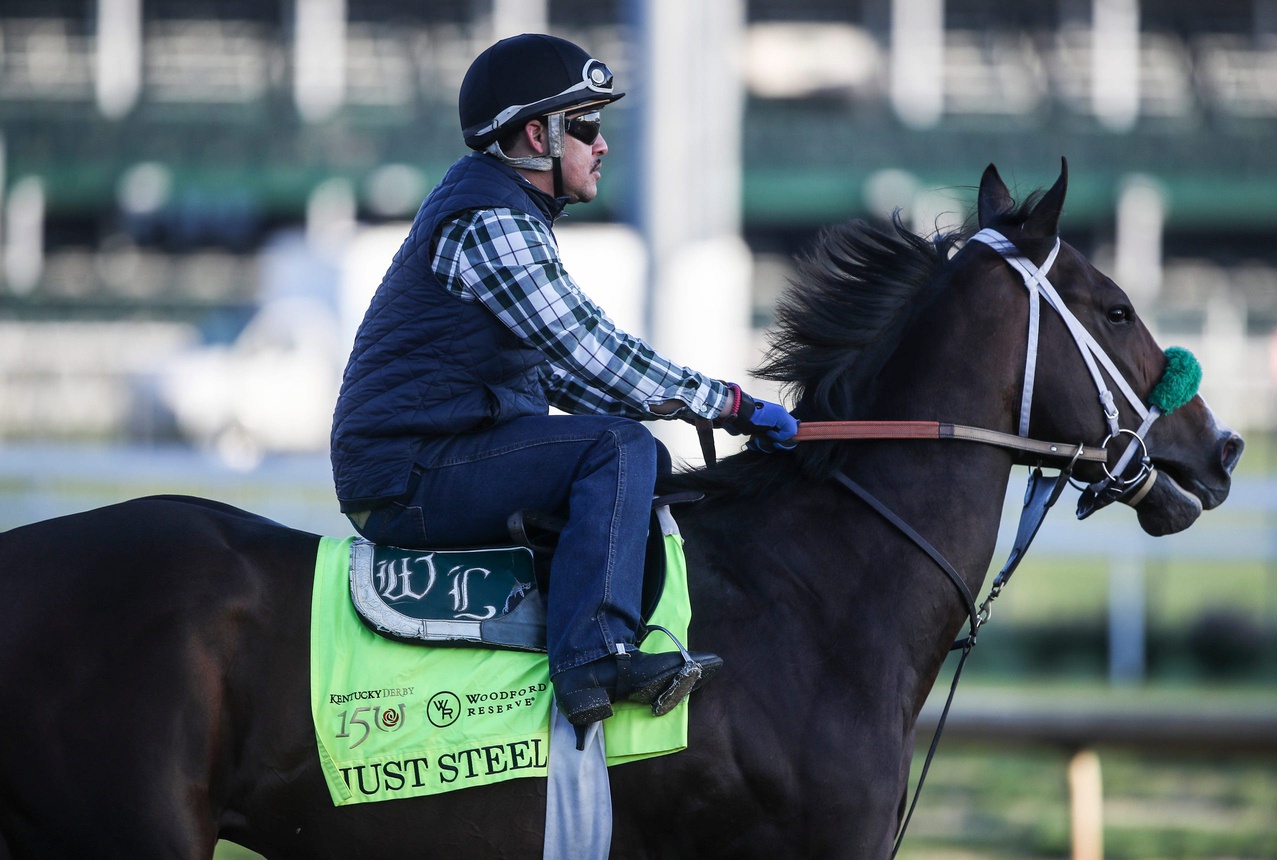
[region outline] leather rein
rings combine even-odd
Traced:
[[[982,428],[943,422],[923,421],[809,421],[799,424],[797,438],[799,442],[841,440],[901,440],[905,439],[956,440],[978,442],[1005,448],[1042,458],[1057,458],[1072,462],[1079,460],[1095,462],[1107,462],[1107,453],[1104,448],[1043,441]]]

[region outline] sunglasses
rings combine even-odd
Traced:
[[[564,132],[587,145],[592,145],[599,136],[601,128],[601,114],[598,110],[576,117],[564,119]]]

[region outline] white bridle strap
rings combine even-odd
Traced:
[[[1008,261],[1022,275],[1028,295],[1029,312],[1025,369],[1018,428],[1019,435],[1028,438],[1031,410],[1035,385],[1040,323],[1040,294],[1038,286],[1052,267],[1059,250],[1058,240],[1039,270],[1032,262],[1020,256],[1018,249],[995,230],[983,230],[973,238],[988,244]]]
[[[1029,432],[1031,409],[1035,382],[1040,326],[1040,313],[1041,301],[1036,279],[1026,279],[1029,302],[1028,341],[1031,346],[1026,352],[1026,362],[1019,425],[1019,435],[1027,437]],[[1059,247],[1057,243],[1044,263],[1044,273],[1050,270]]]
[[[990,246],[1021,274],[1029,294],[1029,326],[1024,393],[1022,397],[1020,421],[1020,435],[1027,435],[1036,365],[1038,334],[1038,295],[1043,296],[1059,315],[1076,343],[1096,386],[1098,394],[1111,434],[1116,435],[1119,431],[1118,413],[1112,392],[1108,388],[1099,368],[1101,364],[1142,421],[1148,419],[1149,412],[1103,349],[1069,309],[1046,275],[1054,263],[1060,247],[1058,238],[1041,268],[1022,255],[1013,243],[996,231],[985,228],[971,238]]]

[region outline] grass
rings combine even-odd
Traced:
[[[1271,812],[1277,808],[1277,762],[1230,759],[1177,759],[1100,750],[1103,786],[1104,856],[1110,860],[1154,860],[1158,858],[1231,858],[1241,860],[1277,857],[1277,822]],[[954,860],[977,857],[1028,860],[1070,857],[1069,794],[1066,775],[1070,752],[1056,749],[1011,750],[972,744],[940,748],[900,857],[904,860]]]
[[[1097,748],[1102,776],[1104,855],[1109,860],[1175,858],[1250,860],[1277,857],[1277,758],[1265,755],[1216,755],[1168,752],[1150,753],[1101,746]],[[904,860],[955,860],[971,858],[1034,860],[1071,857],[1070,804],[1067,771],[1074,750],[1046,744],[1019,746],[1007,742],[942,740],[900,858]],[[955,713],[978,708],[1006,714],[1021,706],[1047,705],[1066,713],[1194,713],[1211,712],[1238,715],[1277,715],[1277,687],[1266,683],[1238,684],[1167,683],[1114,687],[1102,681],[1034,682],[1015,677],[993,684],[964,680],[954,705]],[[947,678],[940,679],[928,708],[947,691]],[[920,751],[914,761],[912,786],[916,786],[924,753]],[[922,751],[929,738],[918,740]]]
[[[1246,613],[1257,622],[1277,621],[1277,570],[1259,560],[1241,561],[1207,561],[1189,558],[1149,558],[1144,561],[1145,598],[1150,623],[1171,626],[1194,622],[1204,611],[1224,607]],[[995,604],[995,623],[1013,626],[1066,621],[1104,621],[1108,610],[1109,568],[1107,558],[1095,556],[1053,557],[1035,555],[1032,550]]]
[[[1235,472],[1239,476],[1262,476],[1277,473],[1277,432],[1250,431],[1244,433],[1246,448]]]

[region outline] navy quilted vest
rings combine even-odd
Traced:
[[[335,410],[331,441],[331,457],[337,494],[344,511],[361,510],[404,493],[416,455],[430,437],[472,432],[518,416],[548,413],[548,405],[541,382],[542,352],[516,338],[482,303],[461,301],[442,286],[429,267],[433,241],[440,226],[463,210],[507,208],[526,213],[551,226],[562,205],[537,189],[510,168],[489,156],[474,152],[455,163],[424,202],[371,303],[356,336]]]

